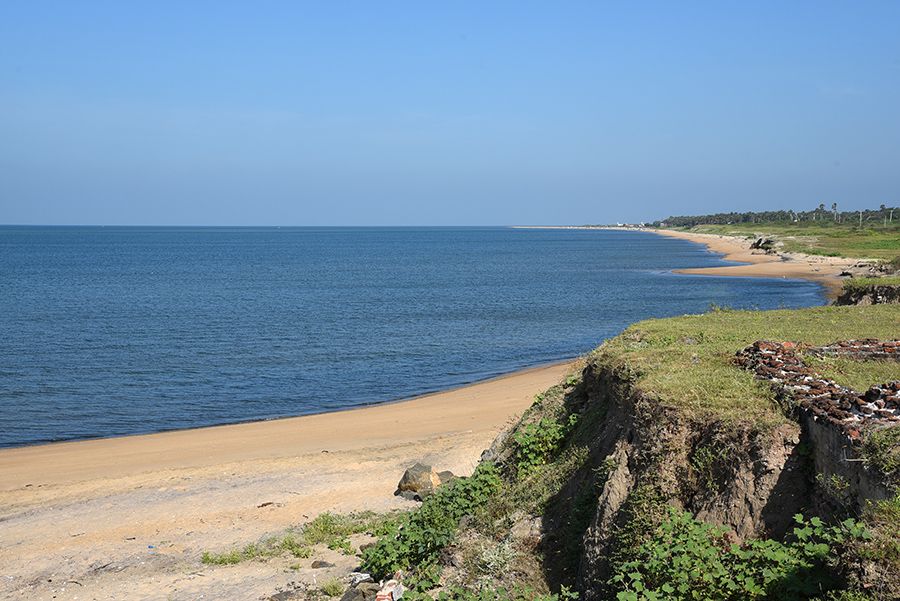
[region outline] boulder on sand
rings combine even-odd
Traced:
[[[440,487],[443,481],[447,482],[455,478],[450,471],[442,472],[440,476],[431,466],[417,462],[414,466],[406,470],[399,482],[396,494],[408,499],[415,500],[417,496],[419,501],[433,493]]]

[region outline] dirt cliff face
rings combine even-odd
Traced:
[[[578,400],[570,403],[583,409],[597,403],[607,405],[604,419],[594,428],[594,437],[589,446],[592,465],[602,467],[605,475],[592,518],[583,534],[583,548],[575,585],[590,599],[605,598],[605,583],[610,576],[610,563],[641,534],[637,531],[659,517],[665,504],[683,508],[700,520],[727,527],[733,542],[764,533],[780,537],[792,524],[792,517],[809,503],[808,458],[801,451],[800,428],[795,424],[783,425],[770,432],[758,432],[749,424],[726,424],[714,421],[690,422],[681,413],[665,408],[658,400],[633,392],[626,379],[590,363],[584,370]],[[574,509],[563,500],[555,511],[558,516]],[[552,513],[545,518],[550,527],[557,518]]]
[[[879,304],[900,304],[900,286],[894,285],[872,285],[864,288],[844,291],[839,295],[834,304],[839,306],[846,305],[850,305],[867,306]]]

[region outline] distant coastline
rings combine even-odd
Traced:
[[[586,229],[628,231],[641,231],[668,237],[688,240],[705,246],[712,252],[723,254],[726,261],[744,263],[740,265],[674,270],[680,274],[743,277],[767,277],[801,279],[821,284],[827,288],[831,297],[837,296],[843,284],[840,274],[848,267],[857,263],[858,259],[782,252],[768,252],[751,248],[751,243],[749,239],[739,237],[661,229],[642,226],[584,226],[512,226],[521,229]]]

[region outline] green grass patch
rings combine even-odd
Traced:
[[[632,385],[659,399],[664,405],[681,410],[697,421],[713,418],[724,421],[756,422],[762,431],[783,421],[768,385],[759,382],[749,373],[729,365],[735,353],[758,340],[781,342],[803,342],[821,346],[843,340],[865,338],[892,339],[900,329],[900,306],[877,305],[868,307],[819,307],[798,310],[756,311],[715,310],[705,314],[638,322],[591,353],[589,357],[631,381]]]
[[[843,286],[843,290],[853,292],[862,291],[871,286],[877,285],[881,286],[888,285],[900,285],[900,277],[891,276],[891,277],[878,278],[874,277],[855,277],[844,281]]]
[[[874,385],[900,380],[900,362],[890,361],[862,361],[844,357],[818,356],[808,352],[800,354],[807,366],[816,371],[826,378],[833,380],[839,385],[848,387],[859,392],[864,392]]]
[[[825,222],[810,222],[767,224],[699,225],[688,229],[680,228],[686,231],[752,238],[768,238],[775,241],[777,250],[785,252],[794,252],[824,256],[836,256],[890,260],[896,258],[900,249],[900,226],[895,222],[886,226],[880,223],[864,223],[862,228],[851,223],[839,224]]]
[[[211,565],[223,565],[234,564],[249,560],[261,560],[282,555],[286,553],[299,558],[309,558],[313,553],[313,546],[321,544],[348,555],[353,555],[357,551],[351,546],[347,536],[367,532],[377,532],[383,529],[385,523],[395,519],[395,515],[385,515],[367,512],[354,512],[348,515],[333,514],[329,512],[323,513],[307,524],[299,527],[288,528],[282,536],[264,539],[261,543],[254,543],[217,553],[204,550],[201,562]]]

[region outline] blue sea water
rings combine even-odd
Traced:
[[[580,355],[637,320],[703,312],[710,304],[763,309],[820,305],[825,301],[821,286],[797,280],[676,275],[672,269],[723,265],[721,258],[699,245],[646,232],[573,229],[456,228],[245,228],[1,227],[0,242],[0,447],[145,433],[324,412],[398,400]]]

